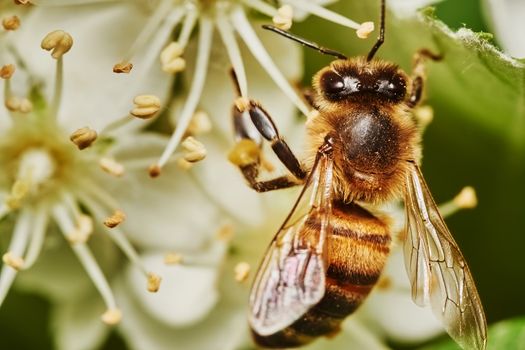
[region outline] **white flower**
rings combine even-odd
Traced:
[[[497,38],[504,50],[509,54],[515,57],[520,58],[525,57],[525,40],[522,35],[525,30],[525,23],[523,20],[523,15],[525,12],[525,4],[523,1],[515,0],[485,0],[486,14],[490,21]]]
[[[242,41],[276,84],[301,112],[308,115],[310,110],[276,66],[250,23],[248,12],[253,10],[272,18],[277,27],[288,28],[294,19],[300,19],[311,13],[339,24],[358,30],[362,25],[322,7],[331,1],[284,0],[280,9],[263,0],[233,0],[207,1],[191,0],[123,1],[80,1],[81,6],[74,9],[64,6],[52,11],[50,6],[71,4],[62,0],[42,0],[37,3],[43,7],[35,10],[29,22],[39,27],[44,23],[52,23],[53,19],[64,18],[69,11],[76,11],[69,21],[60,21],[61,25],[76,37],[87,33],[93,38],[88,45],[93,52],[105,51],[105,57],[121,57],[114,71],[131,72],[129,77],[134,77],[134,83],[143,88],[148,82],[155,81],[151,76],[159,77],[161,70],[156,66],[159,56],[165,75],[163,82],[170,81],[170,76],[185,69],[188,62],[195,65],[185,102],[177,118],[177,127],[159,159],[152,168],[152,174],[157,175],[179,145],[196,110],[207,81],[207,74],[215,29],[227,52],[229,61],[224,68],[232,66],[238,79],[241,96],[245,99],[250,95],[244,65],[238,41]],[[187,58],[185,51],[194,31],[198,26],[197,51],[195,60]],[[99,61],[100,71],[109,72],[107,65]],[[175,40],[170,42],[170,38],[174,32],[178,33]],[[286,51],[278,54],[286,55]],[[77,74],[83,70],[77,69]]]
[[[74,102],[65,100],[68,93],[64,93],[64,68],[67,52],[73,47],[73,38],[66,32],[59,30],[50,33],[42,40],[41,47],[50,52],[56,63],[56,78],[51,98],[45,98],[29,76],[23,74],[25,69],[16,70],[15,65],[2,63],[3,101],[0,111],[0,187],[0,220],[6,221],[5,227],[12,227],[12,236],[8,249],[3,255],[4,264],[0,276],[0,304],[2,303],[17,273],[31,269],[43,250],[43,255],[59,251],[53,242],[57,232],[63,235],[102,298],[106,308],[101,320],[111,325],[120,322],[121,313],[108,282],[88,244],[93,234],[96,242],[101,240],[100,233],[107,235],[122,251],[141,274],[143,288],[153,292],[159,288],[160,277],[145,268],[120,226],[123,221],[144,220],[143,210],[129,210],[110,186],[119,177],[129,185],[127,191],[141,198],[141,193],[154,190],[156,185],[142,185],[136,175],[142,168],[136,166],[150,152],[164,146],[165,140],[157,135],[125,130],[119,126],[135,122],[133,117],[109,116],[94,91],[83,90],[83,98],[98,106],[97,113],[85,118],[80,116]],[[61,275],[72,263],[62,261],[59,268],[46,275],[40,274],[36,280],[44,281],[46,294],[72,297],[85,293],[85,283],[78,283],[76,277],[69,281]],[[162,198],[155,198],[153,206],[160,205]],[[158,226],[151,220],[150,230],[154,231]],[[123,92],[123,98],[131,102],[131,96]],[[29,55],[18,57],[27,64]],[[11,81],[22,80],[18,86],[12,86]],[[61,259],[58,255],[52,254],[51,260]],[[31,285],[31,279],[21,284]],[[98,125],[95,131],[90,125]],[[38,48],[32,47],[33,55]],[[111,257],[111,250],[105,250]],[[104,310],[96,309],[100,314]]]

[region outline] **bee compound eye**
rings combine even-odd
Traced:
[[[326,71],[321,78],[321,88],[327,95],[335,97],[334,95],[337,95],[345,90],[345,83],[344,78],[339,75],[333,71]]]

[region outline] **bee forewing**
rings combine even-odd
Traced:
[[[263,336],[270,335],[287,327],[307,312],[311,307],[319,302],[325,293],[325,279],[326,267],[324,250],[329,228],[328,221],[331,211],[332,171],[332,161],[329,155],[319,154],[305,186],[291,212],[270,245],[256,275],[250,296],[250,308],[249,321],[254,331]],[[312,221],[321,223],[321,229],[314,230],[307,224]]]
[[[431,305],[435,315],[441,319],[447,331],[453,339],[465,349],[485,349],[487,337],[487,327],[484,312],[472,277],[468,267],[458,247],[439,212],[417,164],[412,166],[407,181],[406,206],[407,232],[405,243],[405,260],[409,277],[411,281],[413,299],[419,305]]]

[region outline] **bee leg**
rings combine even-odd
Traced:
[[[407,101],[407,105],[412,108],[416,106],[420,101],[422,96],[424,84],[425,74],[424,65],[426,59],[430,59],[434,61],[438,61],[442,59],[442,56],[434,53],[427,49],[419,49],[414,55],[413,61],[412,80],[412,86],[411,90],[410,95]]]
[[[285,142],[280,137],[271,119],[253,102],[249,101],[246,108],[254,111],[246,113],[241,112],[239,106],[233,106],[233,122],[237,143],[233,149],[229,154],[229,160],[239,168],[250,186],[258,192],[265,192],[302,184],[306,175],[297,159],[293,154]],[[264,160],[261,153],[263,138],[271,141],[273,150],[286,167],[292,172],[293,176],[291,174],[264,181],[258,181],[260,171],[264,166]],[[263,121],[253,122],[251,114],[255,114],[258,119],[263,118]]]
[[[306,177],[306,173],[302,168],[300,163],[287,144],[279,134],[278,130],[270,116],[257,102],[250,100],[248,106],[248,112],[253,123],[253,124],[262,136],[265,139],[271,143],[271,148],[286,168],[298,179],[303,179]]]

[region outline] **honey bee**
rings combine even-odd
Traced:
[[[236,104],[232,110],[237,143],[230,155],[230,160],[239,167],[248,184],[259,193],[303,184],[303,188],[292,210],[271,242],[255,277],[250,295],[249,321],[254,339],[261,347],[284,348],[302,346],[321,336],[336,333],[342,321],[359,307],[378,281],[391,248],[392,234],[388,218],[378,213],[378,205],[388,201],[403,198],[406,210],[406,231],[403,236],[405,260],[414,302],[421,306],[430,305],[452,338],[465,349],[485,349],[487,336],[485,315],[472,277],[464,258],[440,214],[418,165],[420,158],[420,132],[411,111],[421,100],[424,82],[424,59],[439,60],[439,56],[425,49],[415,53],[413,73],[410,77],[395,64],[373,57],[384,41],[385,23],[385,0],[381,1],[380,35],[367,57],[350,58],[273,26],[265,28],[336,58],[313,77],[313,107],[318,111],[306,124],[309,149],[304,162],[299,162],[279,133],[272,119],[259,103],[251,100]],[[260,149],[264,140],[269,141],[274,152],[291,174],[269,180],[259,181],[262,163]]]

